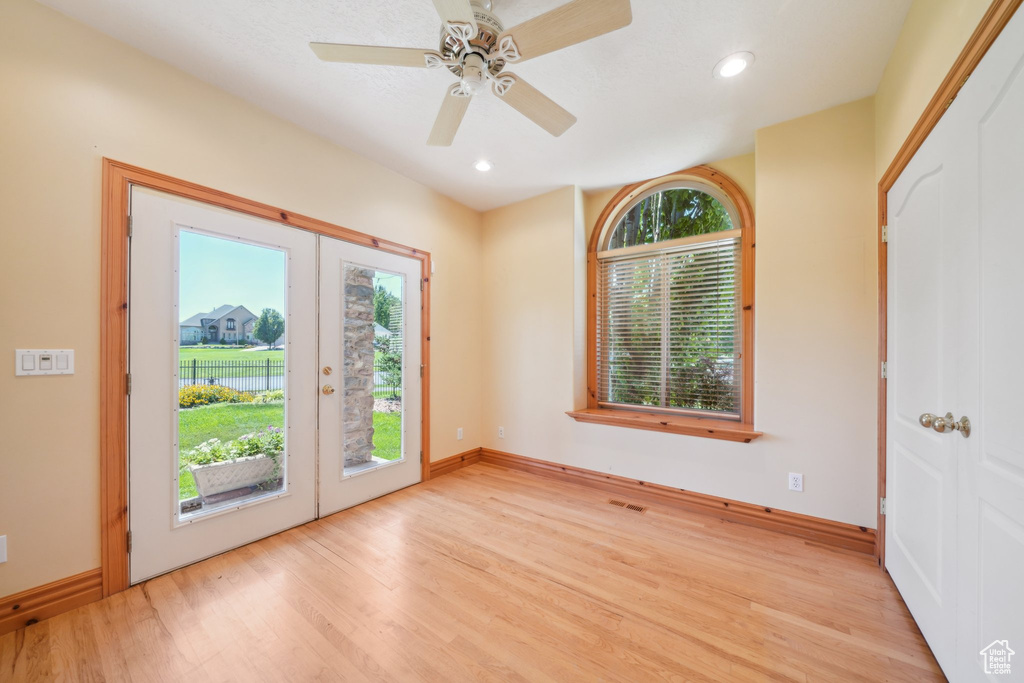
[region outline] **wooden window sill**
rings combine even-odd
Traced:
[[[761,436],[762,432],[756,431],[752,425],[727,420],[709,419],[649,412],[602,408],[566,412],[574,421],[647,430],[747,443]]]

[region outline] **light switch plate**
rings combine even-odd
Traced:
[[[16,349],[15,358],[15,374],[21,376],[46,375],[69,375],[74,374],[74,349]]]

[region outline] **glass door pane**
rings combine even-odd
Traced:
[[[178,516],[180,522],[286,490],[285,383],[286,256],[285,251],[181,228],[179,232],[177,400]]]
[[[402,325],[404,276],[346,262],[344,266],[344,371],[343,442],[344,458],[343,477],[402,460],[403,330]]]

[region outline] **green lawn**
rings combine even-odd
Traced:
[[[236,361],[241,360],[252,361],[269,359],[276,360],[284,360],[284,349],[280,347],[274,350],[247,351],[242,348],[234,348],[216,349],[196,346],[179,347],[179,361],[189,361],[194,358],[200,361]]]
[[[389,413],[373,412],[373,418],[374,434],[373,439],[375,456],[387,460],[395,460],[401,456],[401,412]]]
[[[217,438],[224,442],[236,439],[245,434],[255,432],[270,425],[284,428],[284,407],[283,401],[263,404],[234,404],[224,403],[179,410],[179,451],[183,453],[212,438]],[[179,482],[180,499],[190,498],[196,495],[193,478],[187,473],[181,476]]]
[[[283,401],[264,404],[232,404],[224,403],[179,410],[179,451],[183,453],[212,438],[217,438],[224,442],[236,439],[245,434],[255,432],[270,425],[284,428],[284,410]],[[401,456],[401,413],[385,413],[373,412],[375,456],[388,460],[395,460]],[[191,475],[185,473],[179,479],[179,500],[197,496]]]

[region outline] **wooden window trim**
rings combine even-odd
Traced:
[[[566,413],[577,421],[744,442],[748,442],[762,435],[754,429],[753,393],[754,387],[754,339],[755,221],[752,206],[739,185],[727,175],[708,166],[697,166],[663,176],[628,185],[615,194],[599,215],[590,237],[587,257],[587,409]],[[623,208],[648,189],[675,180],[693,180],[716,187],[728,197],[738,212],[742,231],[741,248],[742,366],[743,378],[741,388],[741,421],[699,418],[657,411],[636,411],[598,406],[597,347],[597,322],[598,256],[604,233],[615,226],[610,224]]]
[[[754,429],[753,425],[730,420],[702,418],[669,414],[661,412],[635,411],[615,408],[600,407],[567,412],[569,416],[579,422],[631,428],[748,443],[763,435]]]

